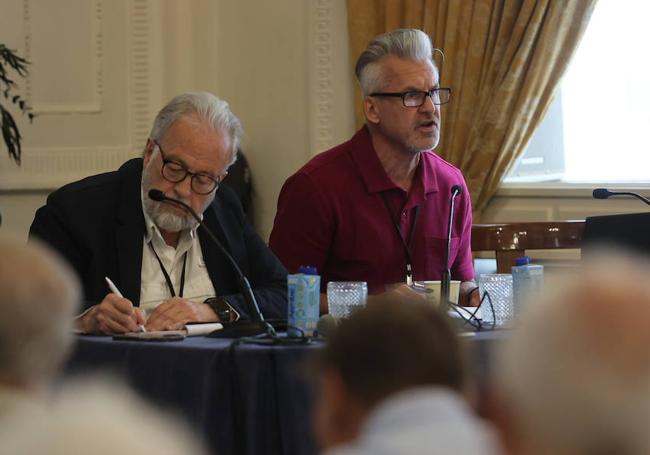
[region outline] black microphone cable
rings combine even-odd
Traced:
[[[484,306],[484,302],[487,300],[492,317],[489,329],[494,330],[496,323],[496,317],[494,308],[489,292],[485,291],[484,292],[480,299],[479,305],[473,308],[473,311],[469,309],[470,307],[465,307],[449,301],[450,308],[464,321],[464,325],[469,325],[475,330],[479,331],[488,328],[484,324],[482,319],[477,316],[480,309]],[[468,295],[470,295],[474,292],[478,292],[478,287],[474,287]]]
[[[263,344],[305,344],[310,342],[309,337],[304,336],[292,338],[278,336],[272,325],[264,319],[251,288],[249,281],[243,273],[234,259],[212,232],[203,222],[196,212],[187,204],[177,199],[168,197],[161,191],[157,189],[152,189],[147,193],[151,199],[158,202],[174,204],[186,210],[197,222],[211,239],[231,265],[238,277],[240,289],[252,321],[236,321],[225,325],[223,329],[216,331],[209,335],[213,337],[233,337],[238,338],[243,342],[249,342]]]

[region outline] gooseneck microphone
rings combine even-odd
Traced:
[[[208,335],[212,337],[235,338],[247,336],[251,336],[265,333],[272,337],[276,337],[275,331],[271,325],[265,321],[253,293],[249,282],[234,259],[221,243],[205,224],[195,211],[187,204],[177,199],[171,198],[167,196],[161,191],[157,189],[151,189],[148,194],[151,199],[158,202],[174,204],[186,210],[198,223],[204,230],[230,264],[238,277],[238,284],[246,305],[246,309],[250,315],[251,320],[241,320],[228,324],[224,324],[224,328]]]
[[[610,191],[605,188],[595,188],[592,193],[593,198],[598,199],[607,199],[613,196],[631,196],[636,198],[648,205],[650,205],[650,200],[644,197],[637,193],[633,192],[624,192]]]
[[[451,243],[453,222],[455,205],[455,199],[462,191],[462,187],[459,185],[454,185],[451,189],[450,203],[449,206],[450,208],[448,222],[447,240],[444,258],[444,266],[441,281],[441,291],[440,304],[442,309],[446,314],[450,300],[449,298],[451,281],[451,276],[449,263],[449,259],[451,247]]]

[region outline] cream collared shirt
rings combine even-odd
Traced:
[[[183,270],[183,256],[187,251],[187,260],[185,270],[185,281],[183,298],[196,303],[202,303],[206,298],[216,296],[215,290],[209,276],[202,252],[198,236],[195,228],[189,231],[182,231],[178,245],[174,248],[166,244],[158,228],[143,209],[146,229],[143,241],[143,249],[141,276],[140,307],[148,314],[158,305],[172,297],[159,263],[149,245],[150,241],[170,277],[175,291],[178,296]]]

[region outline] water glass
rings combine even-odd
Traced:
[[[353,310],[366,304],[367,296],[367,282],[329,282],[327,286],[327,292],[328,310],[329,314],[336,318],[345,318],[349,316]]]
[[[489,296],[489,300],[486,296],[481,306],[481,313],[483,321],[489,324],[494,322],[496,326],[501,326],[509,324],[513,318],[513,283],[511,274],[482,274],[479,278],[479,292],[482,298],[486,291]],[[490,306],[490,301],[494,310],[494,315]]]

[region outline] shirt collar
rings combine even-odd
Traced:
[[[350,140],[353,160],[369,193],[375,193],[399,188],[390,178],[383,167],[373,146],[368,128],[365,124]],[[426,199],[426,195],[438,191],[438,186],[436,174],[436,160],[432,151],[420,152],[420,160],[414,178],[413,193],[421,195],[422,199]]]
[[[439,159],[431,149],[430,151],[421,152],[421,156],[419,169],[421,175],[419,180],[422,182],[424,194],[428,194],[438,192],[437,169]]]

